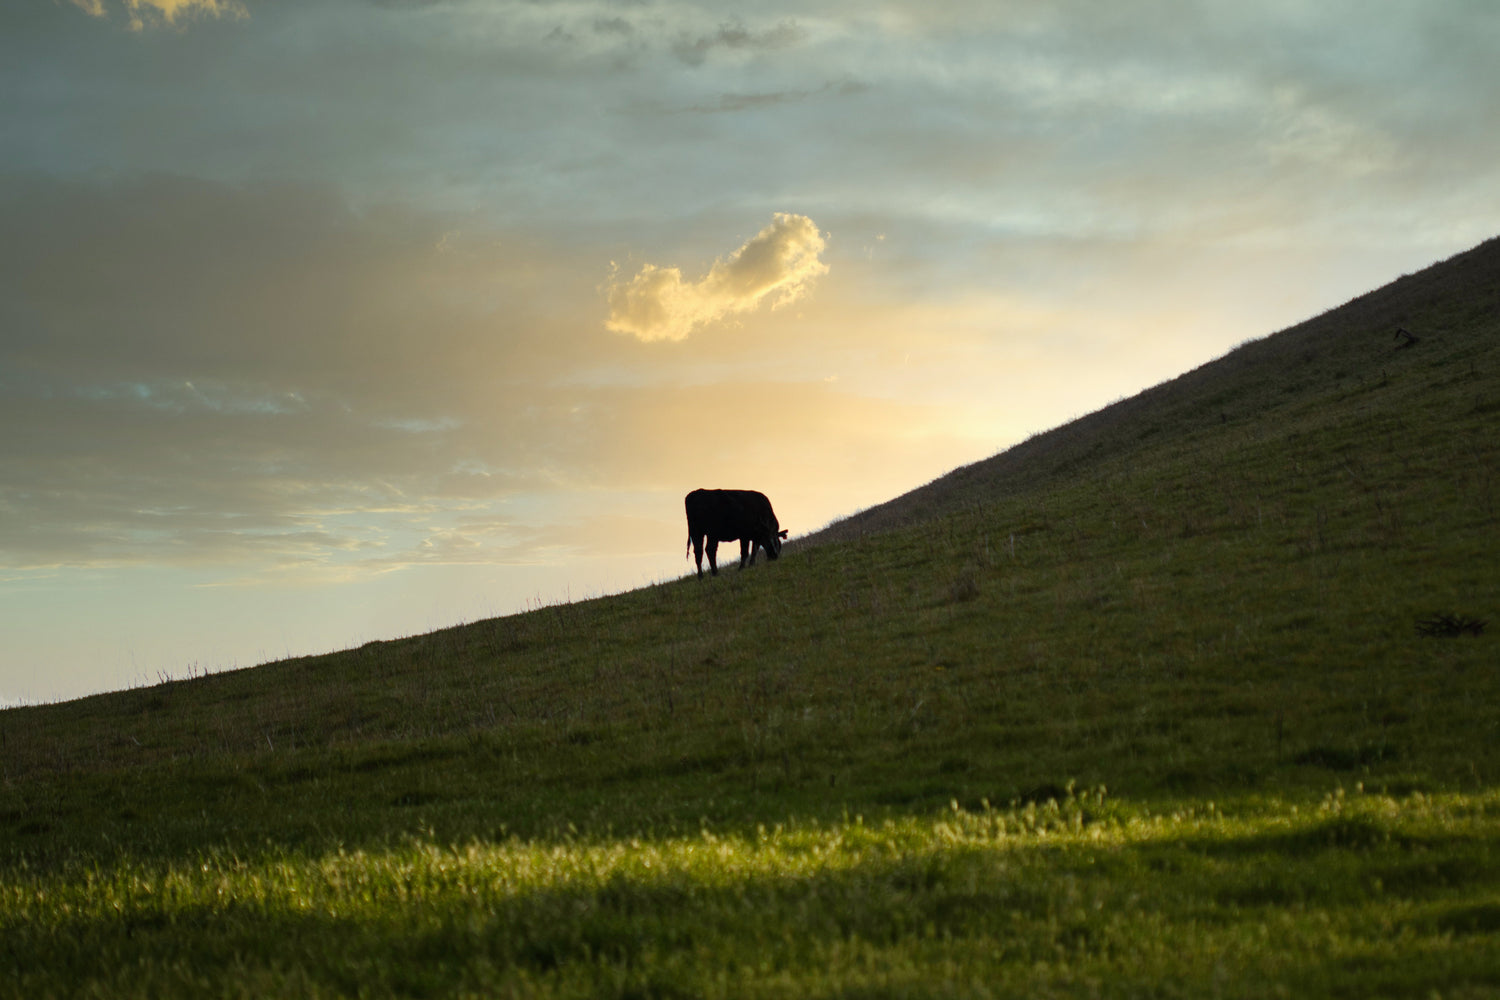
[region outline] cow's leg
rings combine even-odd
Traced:
[[[743,569],[747,565],[753,565],[755,557],[755,550],[751,541],[747,539],[740,539],[740,568]]]
[[[691,539],[697,571],[697,575],[700,580],[703,574],[702,567],[704,543],[704,536],[696,535]]]
[[[707,552],[712,575],[717,575],[716,555],[718,546],[718,540],[714,538],[709,538],[707,544]]]

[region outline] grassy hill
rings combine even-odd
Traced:
[[[1097,475],[1135,461],[1173,460],[1168,442],[1202,439],[1212,450],[1230,452],[1271,431],[1268,422],[1312,419],[1305,432],[1332,421],[1387,419],[1453,420],[1452,432],[1493,430],[1495,424],[1448,413],[1424,415],[1421,410],[1454,402],[1421,374],[1446,371],[1451,378],[1471,377],[1476,418],[1492,403],[1478,368],[1491,353],[1500,315],[1500,248],[1494,240],[1452,259],[1396,281],[1291,329],[1245,344],[1225,356],[1131,398],[1034,437],[1004,453],[957,470],[921,488],[838,523],[811,538],[814,543],[916,523],[962,507],[1049,489],[1056,479],[1078,473]],[[1403,328],[1420,339],[1413,345],[1396,333]]]
[[[519,996],[1500,995],[1500,662],[1493,633],[1500,629],[1500,241],[1494,241],[801,540],[776,563],[348,650],[0,715],[0,995],[515,995]]]

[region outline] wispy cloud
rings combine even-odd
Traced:
[[[731,112],[769,110],[826,95],[845,97],[859,94],[869,90],[868,84],[847,77],[840,80],[827,82],[818,87],[809,89],[794,89],[759,93],[751,92],[733,92],[720,94],[712,103],[699,103],[686,108],[688,112],[709,114]]]
[[[673,47],[673,51],[683,62],[693,66],[701,65],[714,50],[763,51],[787,48],[800,42],[805,34],[795,21],[784,20],[765,30],[756,31],[737,21],[721,24],[715,32],[696,37],[682,38]]]
[[[773,308],[794,301],[806,293],[812,282],[829,270],[820,257],[826,247],[826,239],[809,216],[777,212],[769,225],[728,256],[718,260],[700,281],[685,281],[679,268],[647,264],[629,281],[611,279],[607,285],[610,314],[606,326],[613,331],[630,334],[643,341],[682,340],[699,326],[758,308],[765,299],[771,298]]]

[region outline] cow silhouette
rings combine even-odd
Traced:
[[[698,489],[685,496],[685,507],[688,526],[688,545],[693,552],[699,579],[703,576],[702,564],[705,540],[711,573],[717,575],[716,553],[719,542],[739,540],[740,544],[740,569],[753,564],[758,551],[763,548],[769,561],[779,558],[782,542],[789,532],[781,530],[769,500],[762,492],[746,490]]]

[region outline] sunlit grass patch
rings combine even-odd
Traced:
[[[273,992],[386,995],[504,990],[534,996],[845,995],[865,989],[979,996],[986,989],[1135,994],[1318,995],[1340,981],[1385,975],[1398,957],[1440,980],[1480,989],[1500,987],[1500,970],[1480,961],[1500,946],[1499,793],[1394,798],[1355,790],[1301,803],[1247,800],[1158,811],[1092,791],[1000,809],[951,807],[937,816],[779,824],[749,832],[699,832],[659,838],[584,836],[444,844],[420,834],[383,848],[304,854],[276,849],[245,857],[210,851],[187,863],[78,866],[45,873],[10,872],[0,893],[0,929],[12,960],[0,983],[12,995],[188,995],[234,976]]]

